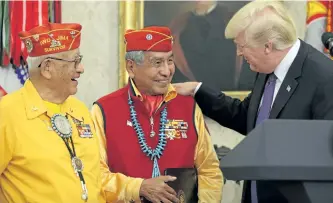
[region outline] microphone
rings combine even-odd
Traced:
[[[333,33],[329,32],[324,32],[326,33],[323,33],[321,38],[323,45],[324,43],[325,48],[329,50],[331,56],[333,56]]]

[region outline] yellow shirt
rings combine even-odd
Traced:
[[[216,154],[212,144],[210,135],[206,129],[204,119],[201,110],[198,105],[196,105],[195,114],[195,123],[196,129],[198,133],[198,141],[196,146],[196,150],[194,159],[194,163],[197,169],[198,175],[198,189],[199,203],[220,203],[222,198],[223,179],[223,175],[219,167],[219,161]],[[106,144],[106,139],[104,129],[104,124],[103,115],[99,106],[95,104],[92,108],[92,113],[93,121],[95,125],[97,134],[100,141],[100,153],[103,161],[107,163]],[[164,101],[167,102],[175,98],[177,94],[171,84],[167,93],[164,98]],[[140,93],[132,81],[130,81],[136,94],[142,102],[142,97]],[[106,188],[111,188],[113,185],[107,184],[103,186]]]
[[[74,172],[69,153],[63,141],[51,128],[50,117],[56,112],[67,114],[71,124],[73,132],[72,136],[77,157],[81,159],[84,165],[83,174],[86,184],[88,192],[88,203],[105,203],[105,196],[110,200],[123,199],[139,199],[139,191],[130,188],[134,185],[141,185],[142,179],[132,179],[120,174],[111,174],[108,170],[107,165],[101,161],[99,154],[99,144],[91,117],[89,111],[83,103],[73,97],[69,97],[61,106],[57,105],[53,106],[42,100],[30,80],[27,80],[23,88],[1,99],[0,104],[0,203],[77,203],[84,202],[81,198],[82,190],[79,178]],[[92,138],[84,138],[80,137],[76,126],[72,120],[75,119],[89,125],[92,132]],[[101,191],[102,186],[101,177],[108,177],[108,184],[113,186],[107,191]]]
[[[46,106],[47,110],[48,111],[52,114],[50,115],[57,113],[61,113],[61,104],[57,104],[46,101],[43,101],[44,105]]]

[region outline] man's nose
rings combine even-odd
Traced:
[[[169,77],[171,72],[169,64],[165,63],[164,64],[160,71],[160,74],[166,77]]]
[[[82,74],[84,73],[84,67],[82,63],[81,63],[79,64],[78,65],[76,69],[77,71],[78,72]]]

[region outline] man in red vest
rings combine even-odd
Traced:
[[[173,40],[169,28],[165,27],[147,27],[140,30],[129,30],[125,33],[126,53],[126,68],[129,75],[129,82],[127,86],[118,90],[99,99],[93,104],[92,115],[101,143],[101,156],[108,164],[111,171],[117,173],[122,173],[128,176],[147,179],[160,176],[169,168],[195,168],[197,172],[199,202],[212,203],[220,203],[222,197],[223,177],[219,166],[219,162],[213,147],[210,136],[206,128],[201,110],[192,97],[178,95],[170,83],[175,71],[172,49]],[[165,192],[153,188],[144,196],[153,202],[171,202],[169,197],[173,191],[166,183],[160,183],[165,185]],[[153,196],[157,193],[165,195]]]

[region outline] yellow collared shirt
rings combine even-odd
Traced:
[[[71,162],[71,158],[64,142],[51,128],[50,117],[55,113],[66,114],[71,124],[73,133],[72,135],[77,157],[81,159],[84,165],[83,174],[86,184],[88,192],[88,203],[105,203],[105,196],[110,200],[139,198],[138,190],[130,190],[128,183],[131,179],[132,183],[140,186],[142,179],[132,179],[120,174],[111,174],[108,169],[107,165],[101,161],[99,154],[99,144],[91,118],[89,111],[83,103],[73,97],[69,97],[61,106],[50,104],[42,100],[30,80],[27,80],[23,88],[18,91],[4,97],[0,102],[0,203],[77,203],[84,202],[81,198],[82,190],[79,177],[75,174]],[[92,133],[92,138],[84,138],[79,135],[74,119],[90,126]],[[109,176],[109,184],[113,186],[109,191],[102,191],[102,186],[101,177]]]
[[[57,104],[46,101],[43,101],[46,107],[48,112],[50,112],[50,114],[59,113],[61,113],[61,104]]]

